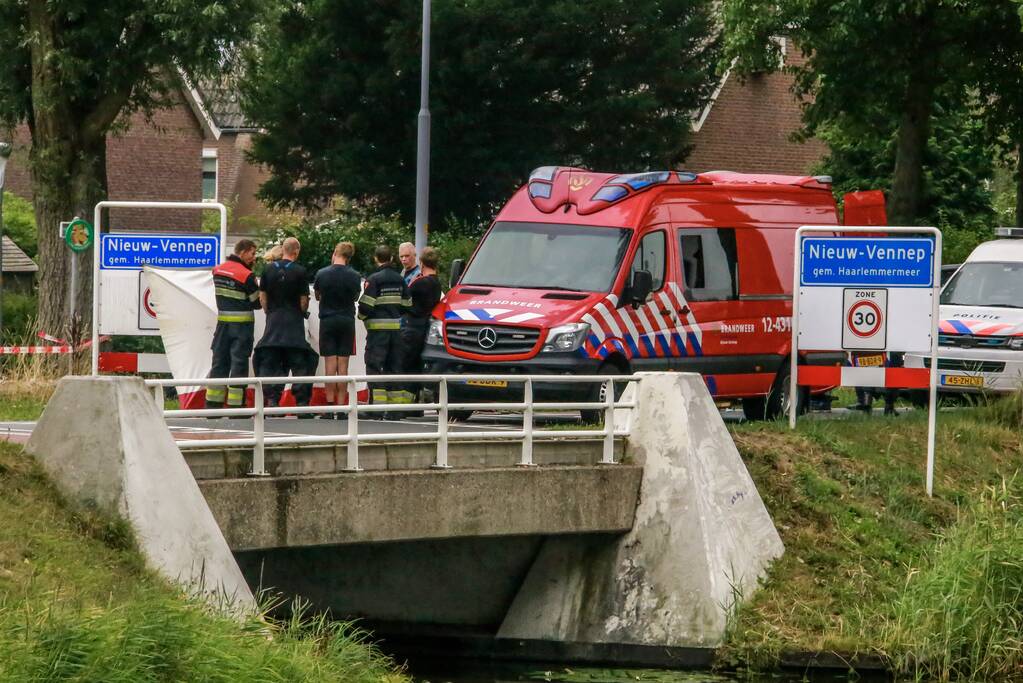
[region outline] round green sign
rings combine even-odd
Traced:
[[[83,219],[76,219],[67,226],[65,233],[65,240],[67,244],[72,251],[79,252],[85,251],[92,246],[94,237],[94,228],[89,222]]]

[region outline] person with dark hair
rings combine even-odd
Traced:
[[[411,306],[401,318],[401,334],[402,374],[421,374],[423,367],[422,356],[432,312],[443,296],[443,291],[436,271],[439,260],[439,253],[435,248],[425,247],[419,258],[420,273],[412,281],[409,287]],[[413,403],[421,387],[420,383],[409,383],[400,398]],[[421,416],[422,412],[406,412],[406,416]]]
[[[332,264],[318,271],[314,283],[314,294],[319,304],[319,350],[324,362],[324,373],[329,376],[347,376],[349,371],[349,357],[355,353],[355,325],[356,303],[361,293],[362,275],[348,265],[355,252],[355,246],[350,242],[341,242],[335,246],[332,258]],[[345,402],[339,386],[328,382],[324,385],[327,405],[337,405]],[[324,413],[325,418],[341,418],[341,413]]]
[[[394,269],[391,248],[385,245],[378,245],[374,253],[375,270],[367,279],[366,286],[358,304],[359,318],[364,321],[367,332],[365,359],[367,374],[399,374],[401,370],[400,343],[400,320],[403,312],[411,306],[407,288],[401,275]],[[406,392],[396,387],[378,383],[369,383],[371,403],[379,405],[410,403]],[[377,417],[381,414],[369,412],[366,416]],[[400,417],[400,415],[384,415],[384,417]]]
[[[318,357],[306,339],[305,319],[308,315],[309,287],[307,272],[297,261],[302,246],[296,238],[290,236],[282,244],[282,258],[274,261],[266,268],[260,282],[260,302],[266,314],[266,329],[256,349],[256,365],[259,375],[265,377],[288,376],[307,376],[315,372]],[[311,383],[292,384],[292,393],[298,406],[309,406],[312,389]],[[266,404],[271,407],[279,405],[284,385],[265,385],[264,392]],[[302,413],[299,418],[313,418],[312,414]]]
[[[249,361],[253,350],[254,336],[254,310],[259,307],[259,297],[256,279],[251,269],[256,257],[256,245],[252,240],[242,239],[236,243],[232,255],[212,270],[217,308],[217,324],[211,348],[212,360],[209,378],[247,377],[249,373]],[[206,407],[210,409],[224,408],[225,403],[230,408],[239,408],[244,406],[245,384],[234,386],[209,386],[206,391]]]

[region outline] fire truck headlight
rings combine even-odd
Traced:
[[[542,352],[569,352],[577,350],[581,345],[590,331],[590,326],[586,323],[574,323],[552,328],[548,331],[547,340],[543,347]]]
[[[431,319],[428,330],[425,342],[428,345],[443,345],[443,322],[437,319]]]
[[[1018,337],[1010,340],[1009,347],[1013,350],[1019,350],[1023,349],[1023,337]]]

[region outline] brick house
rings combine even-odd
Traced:
[[[156,111],[149,121],[140,113],[133,114],[122,131],[107,137],[108,197],[113,200],[192,201],[222,201],[230,208],[231,232],[253,232],[269,218],[269,212],[255,197],[259,186],[265,179],[265,173],[244,158],[255,130],[246,124],[241,114],[237,94],[230,89],[214,85],[198,88],[185,84],[174,93],[171,105]],[[198,212],[188,211],[178,212],[116,209],[111,211],[109,226],[116,230],[198,230],[200,220]],[[31,200],[31,183],[27,157],[31,139],[27,124],[15,129],[15,148],[7,171],[6,190]]]
[[[107,138],[109,198],[117,200],[222,201],[231,207],[231,233],[252,235],[273,216],[256,198],[256,191],[268,175],[245,158],[255,131],[243,118],[235,89],[221,84],[192,87],[185,83],[176,94],[172,105],[155,113],[149,122],[140,114],[133,115],[124,131]],[[693,150],[684,167],[693,171],[723,170],[804,174],[825,155],[825,146],[817,140],[797,144],[790,137],[800,126],[800,107],[791,92],[792,78],[785,73],[755,74],[743,80],[728,72],[721,80],[711,102],[693,118]],[[112,212],[111,222],[113,229],[197,230],[200,222],[195,212],[178,213],[118,210]],[[8,167],[7,189],[30,200],[31,190],[26,160],[29,135],[26,125],[16,130],[15,152]],[[803,58],[790,41],[782,40],[784,60],[794,64]]]

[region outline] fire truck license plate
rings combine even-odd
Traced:
[[[880,367],[885,365],[885,356],[882,354],[876,355],[862,356],[855,359],[856,367]]]
[[[467,380],[466,385],[496,388],[505,388],[508,386],[508,382],[503,380]]]
[[[941,378],[941,383],[946,386],[984,387],[984,377],[975,376],[943,375]]]

